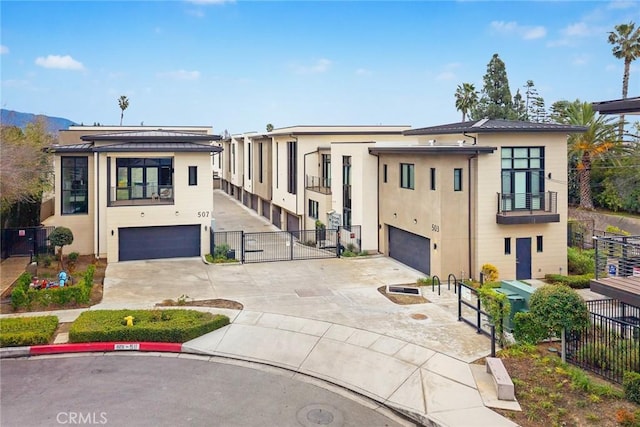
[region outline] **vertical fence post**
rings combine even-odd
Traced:
[[[593,240],[595,249],[595,278],[597,281],[598,277],[599,267],[598,240],[596,236],[593,236]]]
[[[341,254],[341,239],[340,226],[338,226],[336,232],[336,257],[339,258],[340,258]]]
[[[245,248],[244,235],[244,231],[242,230],[240,231],[241,243],[241,263],[244,264],[245,262]]]
[[[480,334],[481,332],[481,303],[480,298],[478,294],[476,294],[477,300],[477,333]]]
[[[458,321],[460,321],[462,320],[461,309],[462,305],[461,298],[461,287],[463,285],[459,284],[459,285],[456,282],[456,286],[459,286],[460,286],[459,292],[457,293],[458,307]]]
[[[491,357],[495,357],[496,355],[496,347],[495,343],[496,339],[495,329],[495,325],[491,325]]]
[[[293,233],[290,232],[289,234],[290,240],[290,260],[293,260],[294,256],[294,242]]]

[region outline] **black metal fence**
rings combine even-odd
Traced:
[[[466,323],[475,328],[477,333],[486,335],[491,337],[491,324],[489,321],[488,313],[482,309],[481,302],[478,292],[476,289],[461,282],[456,281],[458,286],[458,320]]]
[[[28,227],[3,229],[1,233],[1,257],[4,259],[10,256],[36,256],[42,254],[53,254],[53,249],[50,245],[48,238],[55,227],[42,227]]]
[[[640,372],[640,308],[632,306],[613,299],[587,301],[590,314],[590,325],[582,331],[569,333],[567,337],[567,345],[566,358],[568,362],[601,376],[613,382],[622,383],[624,372],[629,371]]]
[[[631,276],[640,277],[640,236],[609,236],[607,237],[598,237],[594,239],[595,247],[595,257],[596,265],[595,278],[611,276],[624,277],[629,277]]]
[[[361,245],[360,226],[353,226],[348,230],[342,228],[334,229],[319,229],[292,231],[256,232],[233,231],[219,232],[212,231],[211,242],[211,253],[215,254],[221,250],[226,253],[226,258],[233,258],[243,263],[250,263],[309,259],[328,258],[361,252]]]

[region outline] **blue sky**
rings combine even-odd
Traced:
[[[497,52],[505,63],[512,93],[532,79],[548,106],[560,99],[592,101],[620,98],[623,62],[613,57],[606,35],[617,23],[640,22],[640,1],[550,1],[546,2],[446,1],[371,2],[357,1],[235,1],[209,0],[177,1],[1,1],[1,108],[68,118],[79,123],[119,124],[120,112],[116,98],[125,94],[130,100],[123,125],[212,125],[216,132],[262,131],[268,122],[277,127],[306,124],[402,124],[420,127],[459,121],[462,115],[455,108],[454,92],[458,84],[471,82],[480,90],[488,61]],[[632,69],[628,96],[640,96],[640,61]]]

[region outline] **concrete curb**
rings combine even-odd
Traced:
[[[182,343],[152,342],[93,342],[91,343],[57,344],[45,345],[39,345],[19,347],[8,347],[0,349],[0,358],[12,358],[41,355],[69,353],[98,352],[129,351],[154,352],[163,352],[182,353]]]

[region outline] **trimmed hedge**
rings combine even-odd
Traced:
[[[546,274],[545,279],[547,283],[554,284],[563,284],[568,286],[574,289],[582,289],[590,287],[590,280],[594,278],[594,276],[591,272],[587,274],[570,276],[566,276],[557,274]]]
[[[70,285],[59,288],[55,288],[38,290],[30,288],[30,284],[32,279],[30,274],[25,272],[19,277],[11,295],[11,302],[14,309],[24,307],[29,310],[34,304],[45,308],[54,305],[64,306],[71,303],[76,304],[88,304],[90,301],[91,290],[93,283],[93,279],[95,272],[95,266],[89,265],[82,278],[77,285]]]
[[[74,343],[83,342],[126,341],[176,342],[180,343],[185,342],[229,324],[229,317],[222,315],[214,315],[210,313],[191,310],[178,309],[156,310],[128,310],[99,310],[83,312],[72,325],[69,334],[69,341]],[[133,316],[133,326],[126,326],[125,316]]]
[[[9,318],[0,319],[0,347],[21,346],[25,346],[49,343],[52,339],[58,325],[58,318],[55,316],[40,316],[36,317]]]

